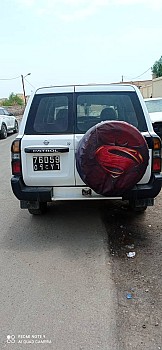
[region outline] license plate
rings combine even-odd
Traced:
[[[60,170],[60,156],[33,156],[33,170],[36,171],[43,171],[56,170]]]

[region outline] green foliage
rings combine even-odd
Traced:
[[[24,104],[24,102],[22,98],[17,95],[13,93],[12,92],[9,96],[9,98],[2,101],[1,104],[4,106],[11,106],[18,105],[23,106]]]
[[[162,55],[159,60],[155,62],[152,68],[151,67],[152,71],[152,72],[155,76],[157,78],[162,76]]]

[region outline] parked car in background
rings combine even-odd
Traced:
[[[160,97],[158,98],[149,98],[145,99],[145,101],[153,126],[154,130],[160,137],[162,140],[162,96],[160,99]]]
[[[8,112],[5,108],[1,107],[0,108],[0,138],[4,139],[7,138],[8,133],[12,132],[17,133],[19,128],[18,127],[18,122],[16,118],[12,113]]]

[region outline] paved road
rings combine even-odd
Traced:
[[[48,214],[41,217],[33,217],[25,210],[20,210],[18,202],[12,193],[10,186],[10,145],[15,136],[11,136],[4,140],[0,140],[0,156],[1,172],[0,195],[1,200],[0,211],[0,229],[1,299],[0,304],[1,326],[1,349],[18,349],[95,350],[149,350],[162,349],[162,330],[161,326],[162,294],[162,258],[161,214],[162,194],[158,197],[155,207],[147,209],[147,214],[136,216],[127,212],[126,208],[119,203],[64,203],[50,206]],[[127,258],[126,253],[131,250],[136,252],[135,258]],[[130,295],[131,299],[126,298]]]
[[[0,226],[1,252],[0,256],[2,289],[1,300],[1,320],[2,348],[12,349],[42,349],[75,350],[118,349],[118,344],[116,328],[116,313],[117,297],[115,285],[112,279],[111,260],[105,245],[105,229],[95,205],[87,206],[80,203],[60,204],[56,208],[52,206],[46,216],[38,217],[33,217],[25,210],[20,210],[18,201],[14,197],[10,188],[10,145],[14,136],[10,136],[7,140],[0,140],[0,152],[1,174],[0,194],[1,198],[0,215],[1,219]],[[31,344],[18,343],[18,340],[33,341],[32,335],[43,336],[42,340],[51,341],[51,343]],[[17,344],[6,343],[7,335],[15,335]],[[31,336],[25,338],[17,337],[22,335]]]

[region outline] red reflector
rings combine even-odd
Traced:
[[[19,159],[18,161],[14,161],[12,164],[12,174],[15,175],[20,175],[21,173],[21,164]]]
[[[159,158],[153,158],[153,171],[156,172],[160,172],[161,170],[161,159]]]

